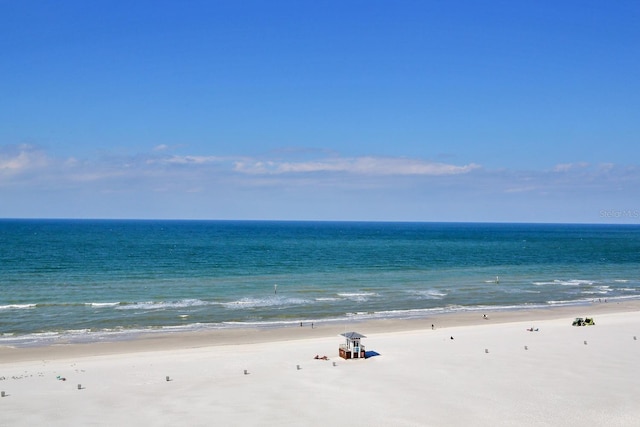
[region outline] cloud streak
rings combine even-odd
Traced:
[[[525,218],[540,210],[540,206],[554,206],[543,212],[590,212],[585,204],[603,200],[589,209],[595,213],[603,205],[622,205],[627,200],[640,199],[640,168],[635,165],[568,163],[553,165],[545,170],[522,171],[511,168],[488,170],[475,163],[460,164],[433,162],[415,158],[366,156],[342,157],[332,153],[315,153],[316,157],[300,160],[295,152],[279,152],[272,157],[226,156],[187,154],[172,154],[170,147],[153,148],[149,152],[126,155],[105,155],[94,158],[56,157],[41,148],[29,145],[0,146],[0,216],[42,216],[42,196],[50,198],[49,208],[57,203],[59,215],[75,216],[81,211],[87,216],[102,217],[106,208],[111,216],[157,218],[161,209],[167,212],[164,217],[190,217],[196,215],[192,206],[200,206],[199,217],[256,218],[293,218],[344,217],[349,209],[353,218],[365,219],[373,214],[384,218],[422,218],[430,212],[437,212],[439,220],[495,218],[501,211],[516,210]]]
[[[208,187],[221,184],[233,186],[264,188],[268,186],[296,186],[315,185],[370,189],[376,186],[388,188],[388,179],[394,178],[447,177],[470,174],[482,168],[474,163],[460,165],[431,162],[420,159],[366,156],[350,158],[324,154],[312,159],[295,160],[284,157],[281,151],[278,158],[255,158],[246,156],[182,155],[168,153],[170,147],[158,146],[145,153],[122,156],[105,155],[95,158],[84,159],[73,157],[62,158],[49,155],[44,149],[29,145],[0,147],[0,187],[10,188],[19,186],[25,188],[33,187],[55,189],[83,186],[109,192],[117,188],[127,191],[136,188],[159,188],[177,191],[192,191],[196,188],[202,191]]]
[[[470,164],[461,166],[448,164],[427,162],[414,159],[382,157],[360,157],[356,158],[335,158],[301,162],[279,161],[238,161],[234,163],[234,171],[250,174],[278,174],[331,173],[341,173],[378,176],[400,175],[405,176],[415,175],[434,176],[464,174],[480,168],[479,164]]]
[[[518,193],[542,190],[553,190],[554,186],[570,186],[607,185],[614,181],[625,182],[638,181],[638,167],[622,167],[607,163],[592,165],[582,162],[557,164],[546,171],[519,171],[508,169],[497,171],[486,170],[476,163],[460,164],[433,162],[415,158],[362,156],[358,157],[342,157],[334,155],[299,161],[283,158],[254,158],[245,156],[183,155],[168,154],[169,147],[163,146],[155,147],[150,152],[126,156],[105,156],[95,159],[59,158],[51,156],[44,150],[27,144],[12,146],[0,146],[0,184],[6,187],[21,181],[46,181],[48,185],[67,182],[84,182],[88,184],[113,180],[164,180],[207,181],[221,179],[229,180],[251,178],[263,185],[271,180],[282,183],[286,180],[309,179],[340,183],[345,176],[352,176],[355,182],[378,177],[388,179],[430,179],[432,183],[457,177],[471,186],[488,185],[496,191],[507,193]]]
[[[0,147],[0,176],[18,175],[30,170],[36,170],[46,168],[48,164],[48,160],[45,153],[28,144],[23,144],[16,146],[10,146]]]

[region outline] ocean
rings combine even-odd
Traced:
[[[127,339],[137,334],[239,327],[275,327],[388,318],[424,318],[444,312],[500,310],[582,304],[640,298],[640,225],[326,222],[115,220],[22,220],[0,219],[0,345],[27,346],[61,343]]]

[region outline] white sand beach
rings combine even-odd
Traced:
[[[144,338],[126,342],[62,345],[40,348],[0,348],[0,425],[5,426],[63,425],[180,426],[329,426],[631,426],[640,425],[640,306],[638,302],[597,304],[581,307],[489,313],[486,321],[480,313],[449,314],[417,321],[381,321],[352,324],[268,330],[228,330]],[[341,360],[337,353],[345,329],[363,333],[366,350],[379,354],[364,360]],[[596,326],[571,327],[575,316],[594,316]],[[329,360],[314,360],[315,355],[327,355]]]

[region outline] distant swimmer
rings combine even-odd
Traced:
[[[496,276],[495,283],[498,284],[499,282],[499,276]]]

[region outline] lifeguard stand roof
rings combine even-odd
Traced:
[[[346,332],[340,335],[350,339],[365,338],[367,337],[357,332]]]

